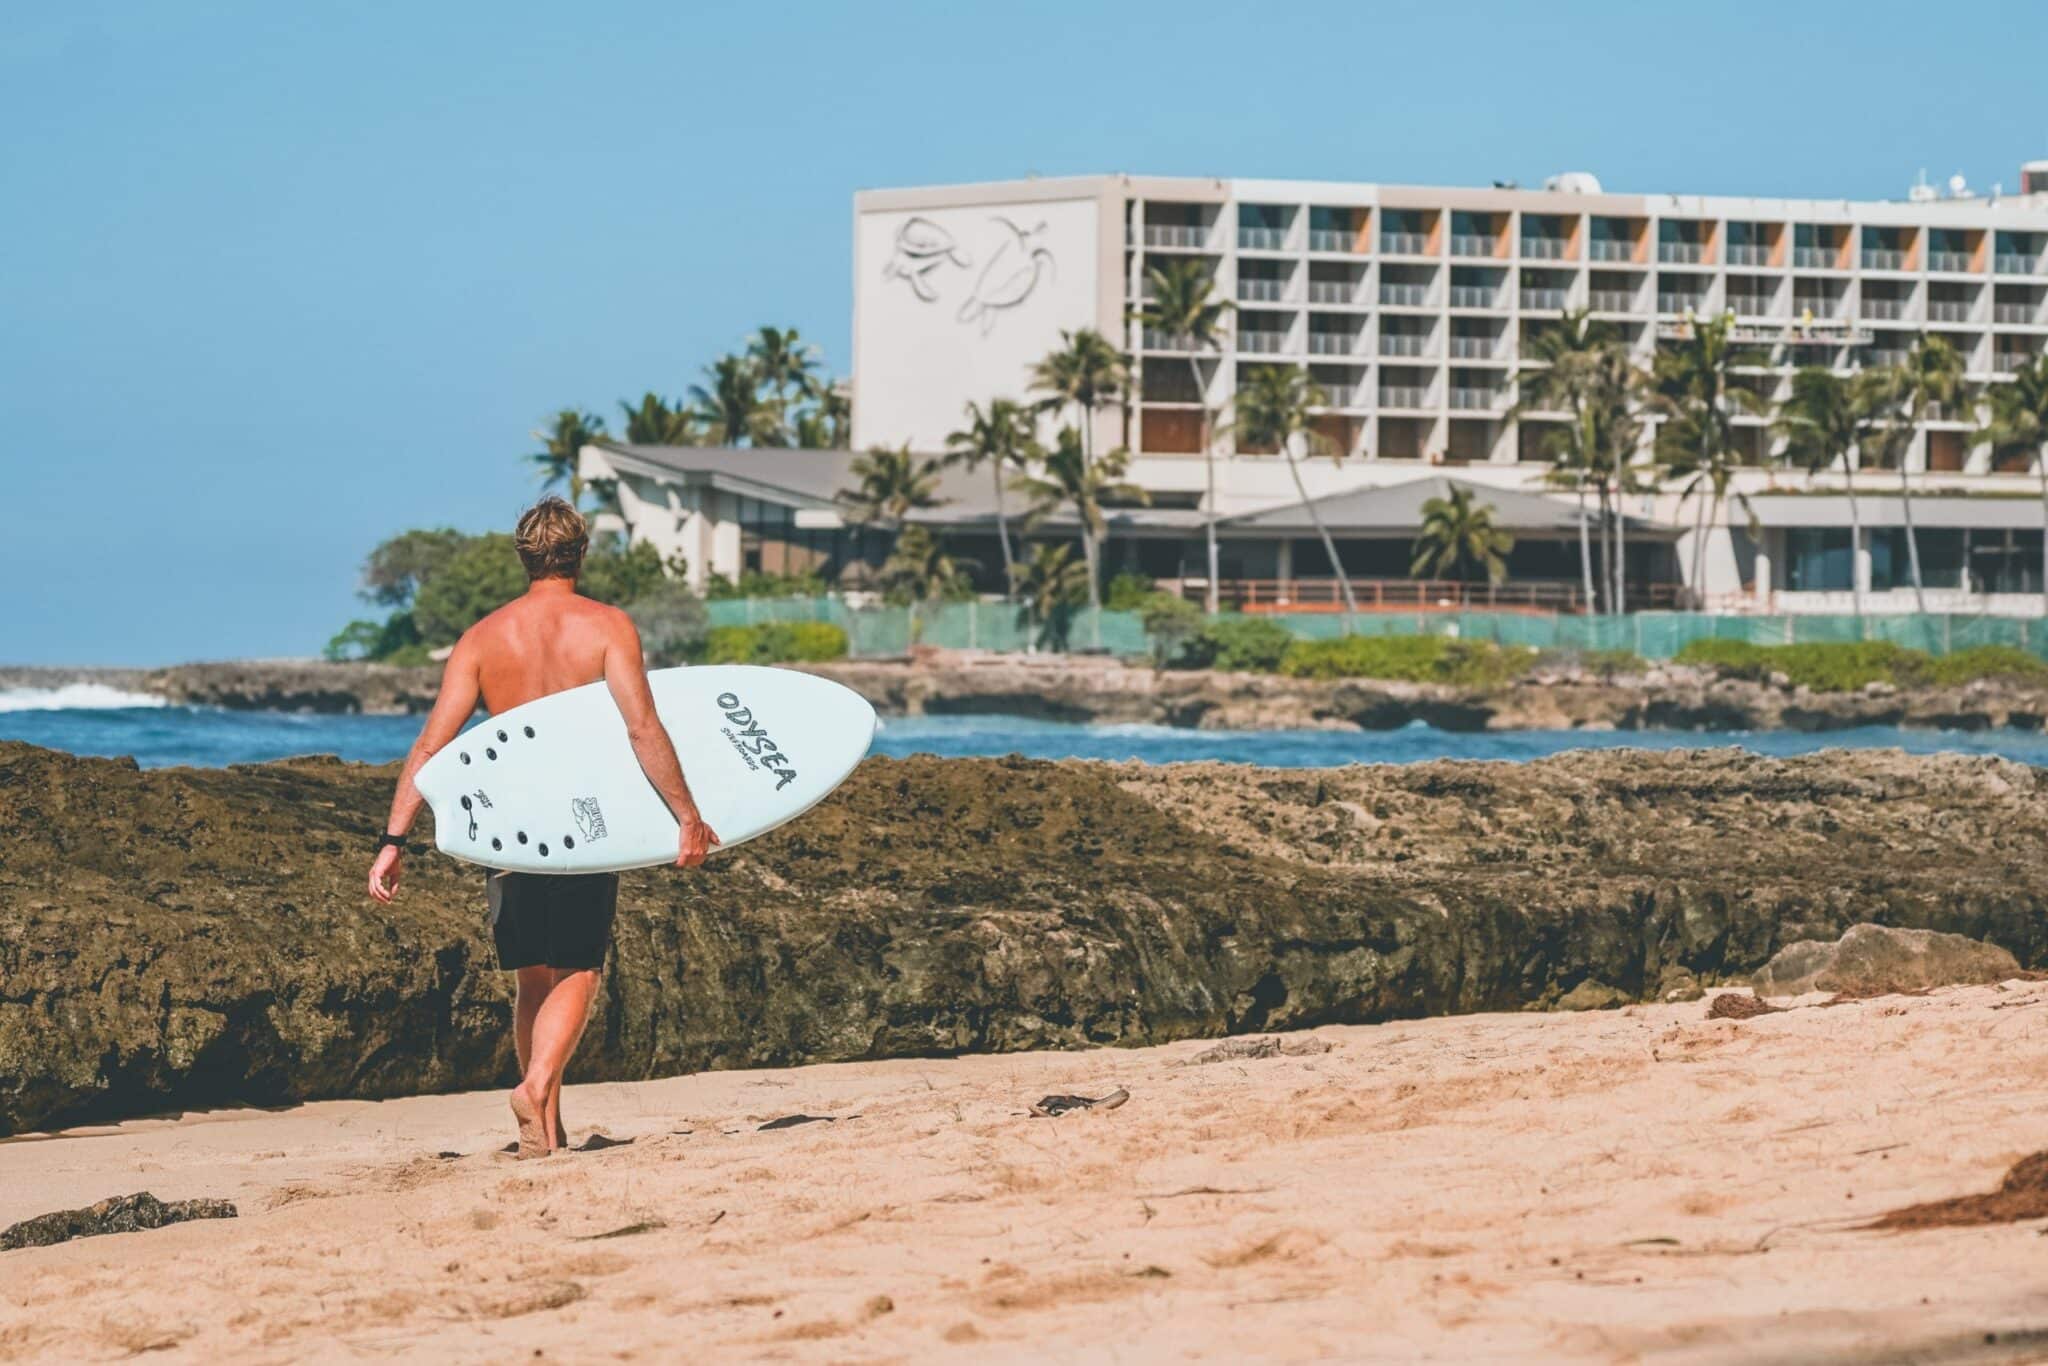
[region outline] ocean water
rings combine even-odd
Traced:
[[[1523,731],[1492,734],[1450,733],[1419,724],[1386,732],[1322,731],[1209,732],[1140,725],[1083,725],[998,716],[885,718],[874,752],[900,757],[916,754],[1134,760],[1154,763],[1207,760],[1290,767],[1314,767],[1353,763],[1407,763],[1442,758],[1525,761],[1572,749],[1630,747],[1660,749],[1736,746],[1779,757],[1831,748],[1895,747],[1918,753],[1951,752],[2000,755],[2033,764],[2048,764],[2048,734],[2016,731],[1951,732],[1870,727],[1812,735],[1784,732],[1656,732]],[[402,757],[421,725],[417,717],[332,716],[183,707],[97,685],[74,685],[58,690],[0,690],[0,739],[16,739],[80,754],[133,757],[144,767],[175,765],[219,766],[310,754],[335,754],[347,760],[380,763]]]

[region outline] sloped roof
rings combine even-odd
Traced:
[[[1392,485],[1355,489],[1312,500],[1316,511],[1333,531],[1349,535],[1412,534],[1424,518],[1424,506],[1431,498],[1448,499],[1453,489],[1468,489],[1476,505],[1491,507],[1495,526],[1515,534],[1577,534],[1580,519],[1575,501],[1438,475]],[[1295,503],[1221,519],[1218,527],[1227,531],[1311,532],[1315,529],[1307,503]],[[1653,536],[1675,536],[1677,530],[1630,516],[1628,531]]]

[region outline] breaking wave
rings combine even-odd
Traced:
[[[165,707],[166,699],[152,695],[127,691],[103,683],[75,682],[52,688],[18,688],[0,689],[0,713],[36,711],[91,711]]]

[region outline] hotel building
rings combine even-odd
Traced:
[[[1170,580],[1203,574],[1202,520],[1224,518],[1223,581],[1268,584],[1329,574],[1320,544],[1285,511],[1301,502],[1281,457],[1237,450],[1229,432],[1232,396],[1256,366],[1302,365],[1328,398],[1315,426],[1335,459],[1304,462],[1310,495],[1353,522],[1329,518],[1348,569],[1363,578],[1404,576],[1407,536],[1368,531],[1374,489],[1405,506],[1421,481],[1450,479],[1498,491],[1526,514],[1529,495],[1558,501],[1571,536],[1531,528],[1514,577],[1569,586],[1577,578],[1574,505],[1548,482],[1543,430],[1561,414],[1508,418],[1533,337],[1573,308],[1605,321],[1642,366],[1701,317],[1733,314],[1736,339],[1766,360],[1741,379],[1765,401],[1783,397],[1795,368],[1818,365],[1844,372],[1899,361],[1922,332],[1947,338],[1980,386],[2034,361],[2048,341],[2048,161],[2025,166],[2017,193],[1916,190],[1900,201],[1799,200],[1605,192],[1589,174],[1558,175],[1542,188],[1431,188],[1354,183],[1107,176],[861,192],[854,202],[853,445],[940,451],[970,402],[1030,397],[1028,370],[1074,328],[1096,328],[1136,358],[1136,393],[1095,417],[1094,448],[1127,445],[1150,507],[1130,512],[1109,559]],[[1910,608],[1898,471],[1862,470],[1854,481],[1864,536],[1852,546],[1842,477],[1779,468],[1767,410],[1733,418],[1745,468],[1735,479],[1759,526],[1731,500],[1705,531],[1704,582],[1688,586],[1716,610],[1846,611],[1853,575],[1877,610]],[[2040,601],[2042,506],[2030,456],[1996,461],[1965,411],[1928,421],[1905,458],[1930,609],[2036,612]],[[1198,353],[1135,322],[1155,266],[1199,259],[1234,305],[1219,348]],[[1684,596],[1699,508],[1665,491],[1630,497],[1630,581],[1647,595]],[[1218,420],[1216,506],[1206,508],[1201,405]],[[966,483],[949,521],[968,534],[988,501]]]

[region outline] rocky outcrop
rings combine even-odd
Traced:
[[[1816,990],[1854,997],[1928,990],[1942,986],[1995,983],[2013,979],[2023,971],[2013,955],[2001,947],[1955,934],[1863,924],[1852,927],[1837,942],[1803,941],[1782,948],[1754,978],[1758,996],[1793,996]]]
[[[59,1211],[25,1220],[0,1230],[0,1251],[49,1246],[79,1238],[152,1230],[183,1221],[239,1217],[236,1205],[224,1200],[204,1199],[164,1202],[147,1192],[105,1199],[83,1209]]]
[[[877,758],[806,818],[690,874],[654,869],[626,877],[613,962],[576,1074],[583,1079],[644,1077],[707,1068],[1171,1040],[1440,1013],[1648,999],[1675,984],[1745,980],[1788,942],[1834,938],[1858,922],[1938,929],[1996,942],[2029,967],[2048,961],[2048,777],[2004,760],[1862,752],[1775,762],[1744,753],[1599,751],[1519,765],[1458,763],[1309,770]],[[428,851],[409,858],[400,900],[380,907],[363,894],[371,841],[397,770],[312,759],[220,770],[152,769],[0,743],[0,1132],[170,1108],[500,1085],[512,1075],[507,984],[493,966],[482,914],[482,873]]]

